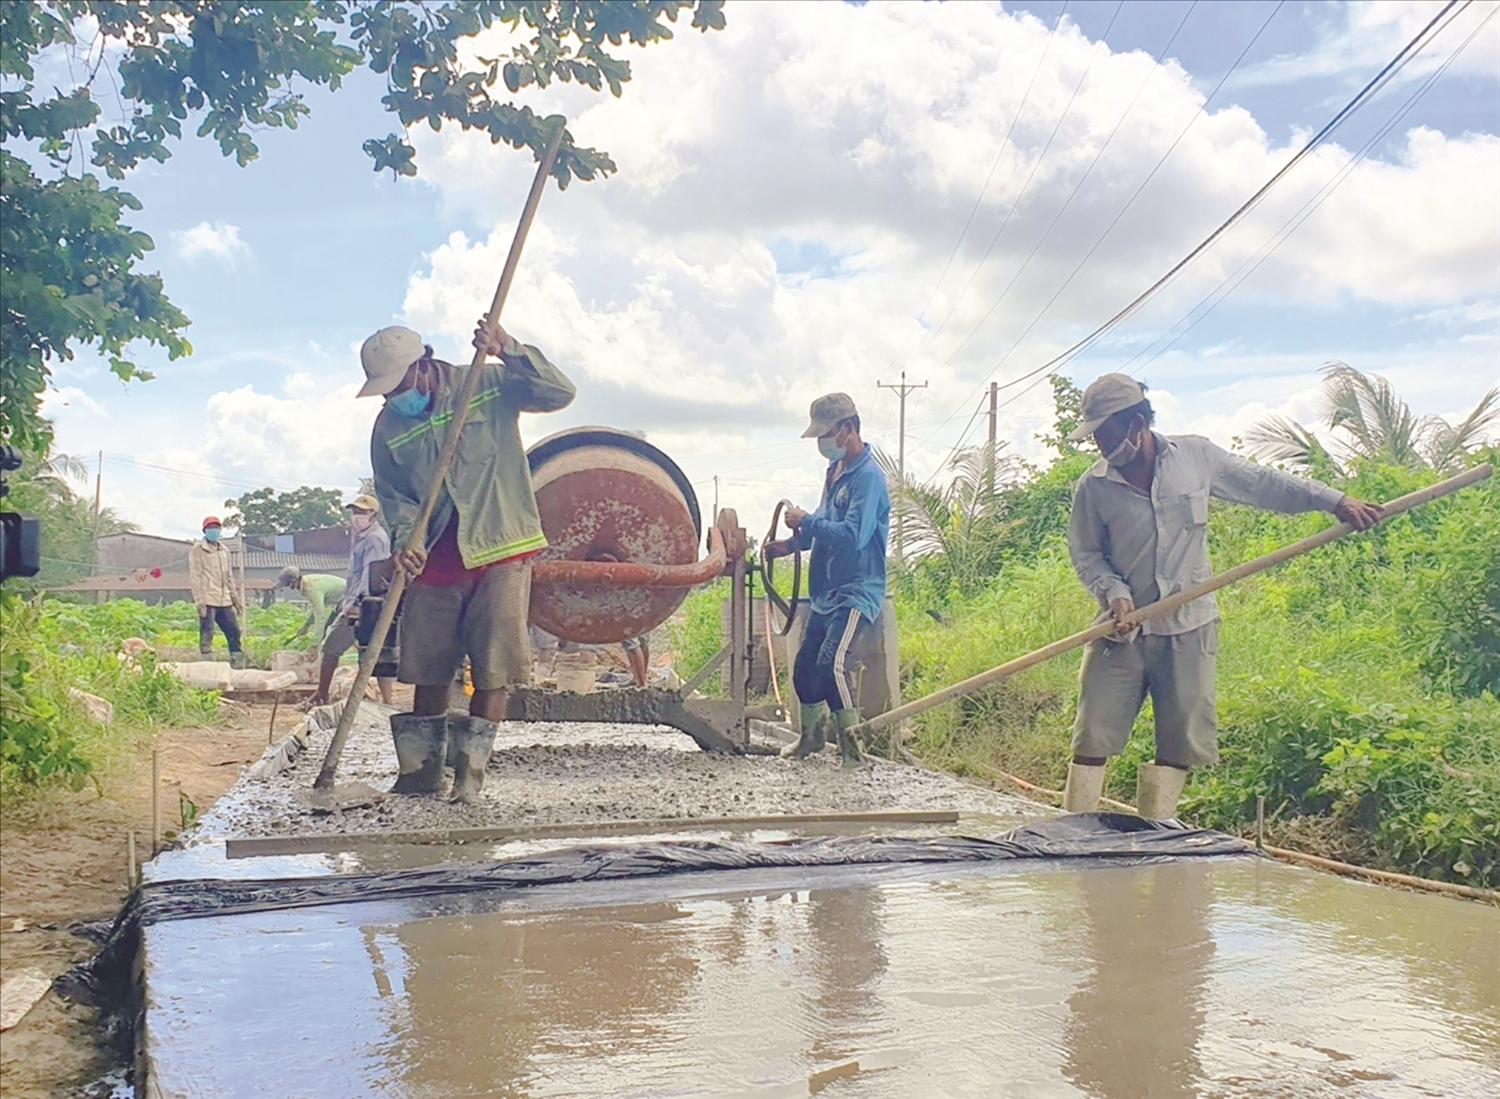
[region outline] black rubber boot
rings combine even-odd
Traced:
[[[782,750],[781,755],[786,758],[805,759],[822,751],[826,745],[826,723],[830,720],[826,703],[820,702],[813,704],[803,704],[800,709],[800,718],[801,730],[797,743]]]
[[[448,719],[445,715],[421,716],[410,714],[391,715],[390,722],[400,773],[391,793],[410,795],[435,795],[440,793],[443,779],[443,770],[447,749],[447,729]]]
[[[243,651],[231,652],[229,655],[229,662],[233,670],[243,670],[247,668],[247,657]]]
[[[449,753],[455,758],[452,798],[465,804],[476,800],[484,781],[487,766],[491,756],[498,727],[497,723],[473,716],[448,718],[448,739]]]
[[[862,723],[863,719],[859,710],[851,708],[835,711],[833,715],[836,726],[841,758],[841,768],[847,770],[859,768],[864,764],[864,758],[850,729]]]

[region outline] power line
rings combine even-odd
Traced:
[[[1473,0],[1450,1],[1335,115],[1280,169],[1208,236],[1144,291],[1100,326],[1067,349],[1036,368],[1001,384],[999,388],[1007,388],[1042,374],[1050,374],[1059,366],[1075,357],[1133,314],[1260,203],[1269,192],[1297,165],[1328,139],[1332,133],[1367,102],[1471,4]],[[981,379],[981,389],[1003,362],[1004,358]],[[1040,314],[1025,331],[1029,331],[1040,319]]]
[[[984,266],[1028,191],[1063,123],[1068,116],[1097,58],[1099,50],[1106,47],[1106,38],[1123,6],[1123,0],[1119,0],[1109,23],[1096,43],[1095,48],[1069,99],[1006,214],[978,263],[942,321],[923,345],[919,355],[929,348],[952,316]],[[972,331],[943,364],[951,360],[973,335]]]
[[[1154,75],[1197,5],[1197,0],[1193,0],[1176,28],[1158,54],[1154,63],[1109,134],[1101,145],[1085,170],[1074,184],[1073,188],[1029,253],[986,312],[940,365],[945,366],[953,360],[988,321],[998,308],[1035,257],[1100,161]],[[1105,39],[1101,36],[1101,46]]]
[[[1164,337],[1208,302],[1208,307],[1162,348],[1141,364],[1142,368],[1161,356],[1207,316],[1240,285],[1306,221],[1384,138],[1425,96],[1457,58],[1500,11],[1497,4],[1447,58],[1364,144],[1341,168],[1250,257],[1163,334]],[[1019,400],[1055,372],[1048,372],[1009,398],[999,407],[1005,407]],[[1122,366],[1123,373],[1162,338],[1158,338]]]
[[[1327,199],[1369,154],[1406,116],[1436,83],[1457,58],[1500,10],[1499,6],[1493,8],[1446,60],[1428,76],[1412,95],[1355,153],[1350,156],[1334,175],[1249,257],[1213,290],[1190,309],[1160,337],[1122,365],[1122,372],[1127,370],[1163,338],[1191,317],[1190,323],[1141,364],[1142,368],[1162,355],[1205,318],[1267,260]]]

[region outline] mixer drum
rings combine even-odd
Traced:
[[[679,467],[664,453],[637,437],[614,429],[591,427],[562,432],[536,444],[528,453],[542,526],[549,543],[538,563],[566,560],[679,566],[697,563],[701,524],[695,493]],[[571,643],[616,643],[643,634],[665,622],[681,604],[690,588],[630,586],[545,582],[540,568],[531,591],[530,622]]]

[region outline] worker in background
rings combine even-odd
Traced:
[[[370,592],[370,569],[372,564],[389,559],[391,555],[390,538],[378,522],[379,503],[372,495],[360,494],[349,507],[351,535],[350,563],[346,578],[327,577],[322,579],[337,581],[337,597],[320,640],[322,656],[317,689],[307,705],[320,705],[327,702],[333,676],[343,655],[356,644],[356,627],[359,621],[363,599]],[[392,705],[394,682],[388,675],[377,678],[382,702]],[[307,582],[319,577],[313,574],[303,578],[303,592],[308,595]],[[321,606],[315,602],[314,615],[321,615]],[[283,577],[293,570],[283,570]]]
[[[228,644],[231,667],[242,670],[247,664],[241,648],[241,637],[237,614],[244,611],[242,598],[233,574],[230,551],[220,540],[223,526],[217,516],[209,516],[204,519],[202,527],[203,538],[194,543],[189,552],[189,582],[199,620],[200,634],[200,653],[205,660],[212,657],[215,623],[222,630]]]
[[[627,639],[620,644],[625,655],[635,688],[645,688],[648,684],[650,661],[649,634]]]
[[[305,637],[314,623],[319,625],[315,641],[320,644],[332,622],[346,589],[346,579],[331,574],[317,573],[303,574],[297,566],[287,565],[278,576],[277,587],[298,591],[310,603],[310,612],[300,628],[293,637]]]
[[[479,325],[473,346],[499,362],[486,362],[458,447],[417,550],[402,550],[397,563],[412,579],[405,596],[399,680],[416,685],[413,712],[391,717],[400,771],[395,793],[437,794],[446,756],[455,763],[453,797],[466,802],[478,794],[510,688],[529,684],[532,663],[527,629],[532,559],[546,546],[518,424],[521,412],[551,412],[568,406],[576,388],[536,347],[520,344],[497,325]],[[367,381],[359,396],[382,395],[386,401],[374,425],[371,448],[376,495],[395,544],[406,546],[436,467],[467,369],[437,360],[415,331],[394,325],[372,335],[360,350]],[[446,717],[449,685],[467,655],[474,688],[468,717]]]
[[[885,595],[890,500],[885,475],[860,435],[860,417],[850,396],[835,392],[816,399],[810,407],[810,424],[803,437],[816,439],[819,452],[828,462],[822,499],[815,513],[788,506],[783,517],[794,533],[790,539],[768,543],[764,551],[774,559],[798,549],[810,549],[809,580],[810,613],[794,665],[794,685],[801,703],[801,735],[785,754],[800,760],[822,750],[827,740],[825,725],[832,717],[845,769],[860,766],[860,751],[849,730],[862,721],[845,666],[846,657],[858,634],[878,618]]]
[[[1080,692],[1063,806],[1067,812],[1095,811],[1102,791],[1106,759],[1123,751],[1146,695],[1152,696],[1155,719],[1156,760],[1138,769],[1137,808],[1143,818],[1173,819],[1189,768],[1218,762],[1215,692],[1218,610],[1212,593],[1127,630],[1126,619],[1134,610],[1212,578],[1206,539],[1210,496],[1283,513],[1326,511],[1358,530],[1370,529],[1382,517],[1379,506],[1354,499],[1324,484],[1253,464],[1198,436],[1168,436],[1153,432],[1154,412],[1142,385],[1126,375],[1114,373],[1097,378],[1082,395],[1082,424],[1069,436],[1074,442],[1092,436],[1103,457],[1075,484],[1069,534],[1069,549],[1077,575],[1102,608],[1098,621],[1114,620],[1117,635],[1087,645],[1080,674]]]

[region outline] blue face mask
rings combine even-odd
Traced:
[[[203,533],[205,540],[211,543],[215,543],[219,540],[221,532],[219,528],[206,528]]]
[[[847,448],[836,443],[835,436],[828,436],[818,438],[818,448],[821,455],[830,462],[842,461],[846,456]]]
[[[411,418],[418,418],[426,415],[432,405],[432,394],[422,392],[415,386],[387,399],[387,406],[399,414]]]

